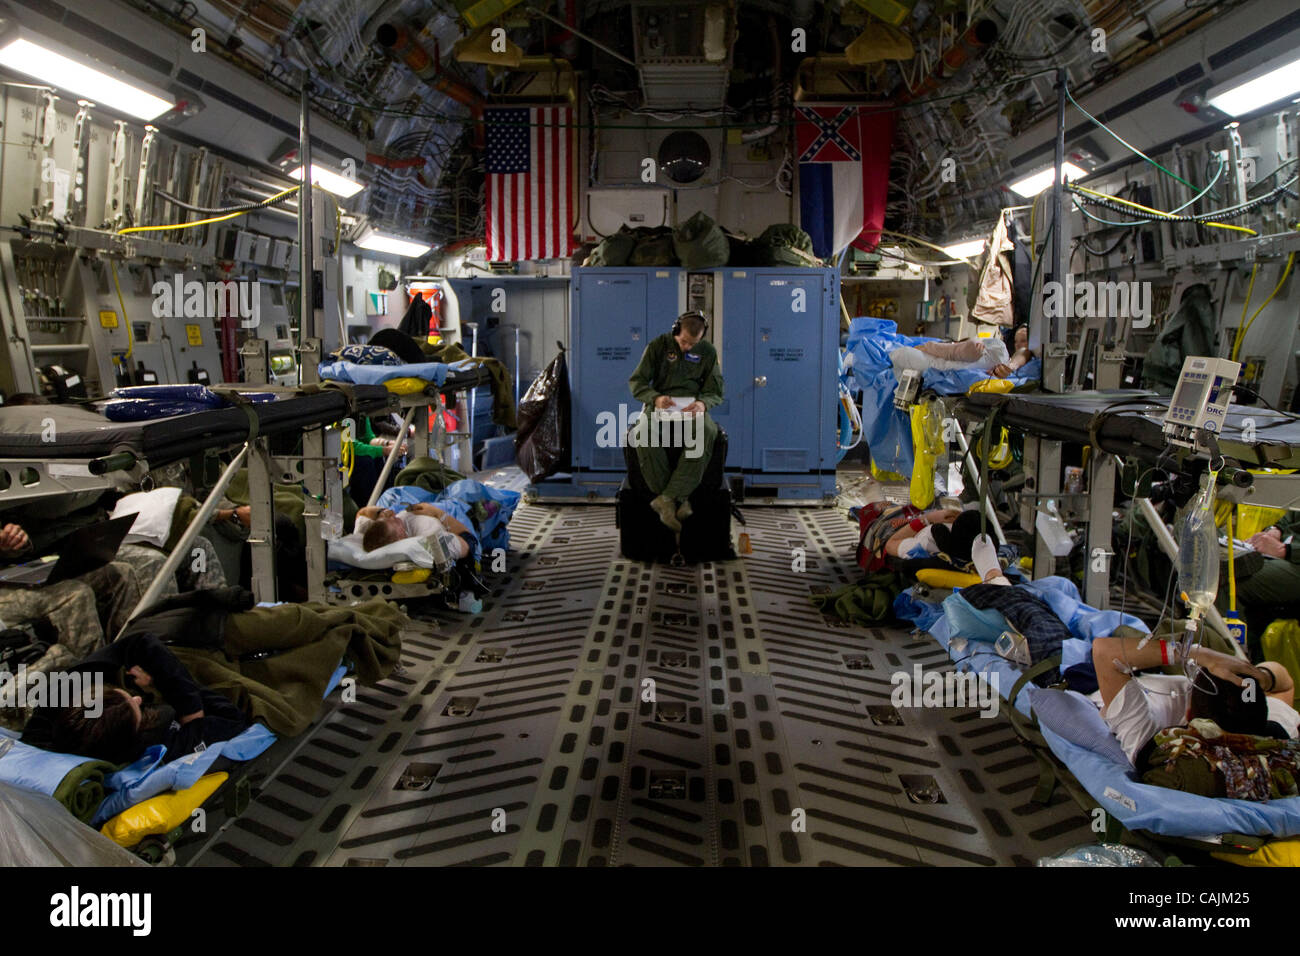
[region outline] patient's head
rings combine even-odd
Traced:
[[[373,551],[407,537],[406,527],[399,517],[391,510],[386,509],[381,511],[379,516],[371,522],[364,532],[362,539],[362,547],[367,552]]]
[[[169,724],[173,716],[171,708],[143,704],[141,699],[121,687],[104,686],[102,709],[94,716],[89,716],[86,708],[79,706],[63,708],[53,720],[51,749],[121,764],[135,760],[155,736]]]
[[[1205,718],[1212,719],[1223,731],[1260,736],[1272,736],[1277,725],[1269,722],[1266,696],[1257,683],[1249,681],[1242,687],[1202,670],[1193,681],[1188,710],[1189,719]]]

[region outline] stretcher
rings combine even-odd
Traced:
[[[1170,399],[1139,389],[1053,393],[968,394],[951,404],[956,419],[969,423],[982,422],[988,432],[995,423],[1023,434],[1025,478],[1033,480],[1032,493],[1021,498],[1021,528],[1035,529],[1039,501],[1068,499],[1061,485],[1061,442],[1070,442],[1092,447],[1085,493],[1073,496],[1080,510],[1087,512],[1088,554],[1091,559],[1110,554],[1117,456],[1128,456],[1148,465],[1173,462],[1161,427]],[[1246,468],[1300,469],[1300,417],[1263,407],[1231,406],[1217,441],[1221,455],[1237,464],[1250,485],[1221,488],[1220,498],[1282,508],[1300,506],[1300,479],[1292,475],[1246,475]],[[1104,608],[1109,598],[1109,576],[1106,561],[1089,560],[1086,573],[1086,596],[1090,603]],[[1054,562],[1048,543],[1039,534],[1034,555],[1035,568],[1051,567]],[[1138,502],[1153,525],[1160,524],[1144,498]],[[1222,632],[1222,623],[1211,615],[1213,625]]]
[[[477,575],[469,575],[466,567],[446,554],[435,539],[404,540],[367,554],[361,547],[361,536],[354,533],[329,543],[329,556],[333,572],[328,579],[328,601],[337,604],[349,604],[378,597],[399,600],[429,597],[445,593],[455,595],[472,586]],[[517,492],[493,488],[466,478],[437,493],[412,485],[392,487],[375,497],[374,505],[399,511],[414,503],[433,503],[472,530],[474,540],[465,562],[481,567],[489,555],[510,550],[508,524],[522,495]],[[473,518],[473,508],[480,503],[488,514],[479,522]],[[392,571],[395,559],[414,568]]]
[[[874,465],[881,471],[905,475],[912,474],[915,455],[908,413],[894,406],[894,398],[899,382],[889,355],[896,348],[941,340],[929,337],[900,335],[893,320],[858,318],[852,321],[842,368],[842,381],[853,394],[860,394],[863,438],[870,449]],[[941,371],[933,368],[924,373],[919,392],[943,396],[966,395],[975,384],[990,379],[989,372],[976,368]],[[1013,386],[1022,386],[1039,379],[1042,363],[1034,359],[1005,380]]]
[[[0,731],[0,784],[50,796],[78,820],[98,830],[153,864],[160,862],[168,848],[166,837],[175,827],[168,825],[169,815],[176,816],[175,808],[167,806],[179,795],[199,791],[196,807],[222,792],[227,816],[237,816],[247,804],[249,785],[240,766],[263,756],[280,738],[264,726],[255,722],[235,737],[163,764],[163,746],[150,746],[136,761],[119,769],[100,760],[43,750],[26,744],[7,731]],[[325,689],[325,699],[339,686],[348,669],[340,664]],[[189,810],[175,820],[177,825],[188,822]]]
[[[928,631],[959,669],[973,672],[999,694],[1001,712],[1039,764],[1040,778],[1032,800],[1045,804],[1059,785],[1089,814],[1099,808],[1106,814],[1107,840],[1124,839],[1162,857],[1188,851],[1246,864],[1250,855],[1290,845],[1288,838],[1300,836],[1300,797],[1259,802],[1201,796],[1142,783],[1093,701],[1075,692],[1034,687],[1032,679],[1045,668],[1066,667],[1090,658],[1092,638],[1106,636],[1122,623],[1133,625],[1136,619],[1092,608],[1078,600],[1075,586],[1064,578],[1044,578],[1027,585],[1053,605],[1076,638],[1064,642],[1060,655],[1025,669],[997,654],[989,643],[972,640],[957,643],[948,618],[925,608],[925,601],[910,593],[902,604],[911,619],[929,619]]]
[[[268,437],[331,423],[356,414],[377,414],[393,406],[393,396],[381,386],[324,387],[276,390],[277,400],[216,408],[187,414],[132,422],[114,422],[85,407],[66,405],[38,405],[0,408],[0,468],[8,479],[0,478],[0,505],[51,495],[111,486],[104,478],[109,472],[135,470],[139,473],[186,459],[201,452],[234,448],[255,437]],[[261,393],[269,390],[263,386],[248,390]]]
[[[960,399],[955,410],[966,419],[981,420],[996,408],[1000,423],[1043,438],[1092,444],[1102,451],[1154,463],[1169,447],[1162,433],[1162,423],[1170,399],[1137,389],[1053,394],[1046,393],[972,394]],[[1246,467],[1300,468],[1300,416],[1261,407],[1232,405],[1218,441],[1222,454]]]

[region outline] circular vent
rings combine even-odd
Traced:
[[[696,181],[705,173],[711,163],[711,153],[708,143],[699,133],[692,131],[677,131],[669,135],[661,142],[658,152],[658,165],[673,182],[685,184]]]

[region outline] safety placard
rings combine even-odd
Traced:
[[[98,313],[101,327],[107,329],[113,329],[117,328],[119,324],[117,314],[113,311],[107,310],[103,310]]]
[[[202,346],[202,341],[201,326],[198,324],[185,324],[187,341],[190,346]]]

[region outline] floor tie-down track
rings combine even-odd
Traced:
[[[806,598],[854,580],[855,528],[834,510],[746,509],[754,553],[733,562],[675,569],[622,560],[610,508],[527,506],[512,521],[512,567],[479,616],[437,612],[416,623],[403,646],[403,672],[334,706],[305,736],[276,746],[251,770],[255,799],[230,821],[211,813],[209,832],[183,841],[181,859],[195,864],[356,865],[656,865],[1019,864],[1092,839],[1086,817],[1061,793],[1046,807],[1030,802],[1038,770],[1003,718],[982,718],[977,709],[892,708],[890,676],[914,668],[951,669],[935,642],[897,629],[852,628],[820,615]]]

